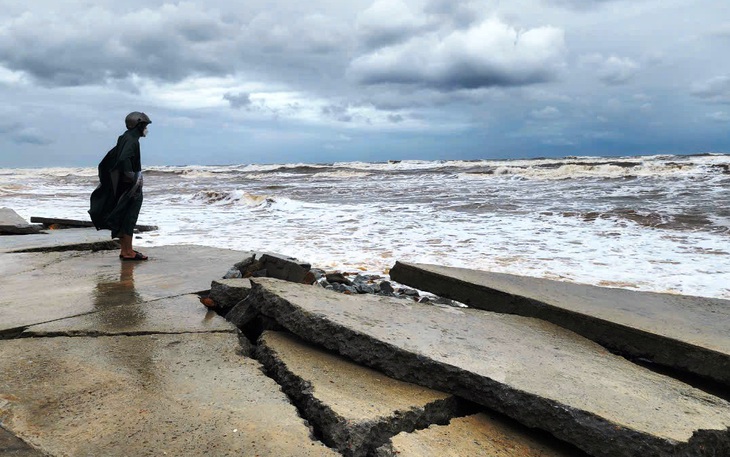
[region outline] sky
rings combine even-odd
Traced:
[[[142,139],[142,162],[148,165],[280,163],[316,163],[418,159],[433,160],[730,152],[730,3],[726,0],[408,0],[208,1],[3,0],[0,15],[0,167],[95,166],[124,130],[124,118],[130,111],[144,111],[152,120],[147,138]]]

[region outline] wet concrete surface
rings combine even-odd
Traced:
[[[342,357],[306,343],[297,337],[288,333],[267,331],[260,336],[256,353],[259,360],[315,426],[326,442],[347,456],[364,457],[392,436],[403,431],[410,431],[436,423],[445,423],[460,413],[460,402],[451,395],[390,378],[377,371],[356,364]]]
[[[0,341],[0,420],[5,428],[42,452],[55,456],[143,456],[160,455],[333,456],[337,454],[311,438],[308,427],[275,382],[263,374],[259,362],[240,355],[234,335],[209,333],[171,335],[29,338]]]
[[[730,300],[654,293],[602,287],[505,274],[441,266],[398,262],[390,272],[392,278],[401,283],[464,303],[472,307],[492,311],[540,318],[572,330],[617,352],[707,377],[730,387]]]
[[[447,425],[433,425],[424,430],[416,431],[412,433],[402,433],[394,437],[391,442],[378,449],[377,457],[454,457],[477,456],[504,457],[569,457],[586,456],[582,452],[548,437],[536,437],[535,433],[526,428],[491,414],[480,413],[474,415],[454,419]]]
[[[71,251],[60,253],[7,253],[0,256],[0,288],[4,292],[0,298],[0,334],[11,333],[28,326],[120,306],[208,290],[213,279],[222,277],[230,266],[241,259],[244,254],[236,251],[196,246],[168,246],[149,248],[144,251],[151,259],[143,262],[125,262],[118,259],[118,251],[101,251],[97,252]]]
[[[76,317],[68,318],[28,327],[20,337],[41,336],[60,336],[133,335],[159,333],[186,333],[235,332],[235,327],[217,314],[201,305],[198,295],[184,295],[152,301],[112,307],[101,311]]]
[[[28,250],[39,251],[68,250],[72,248],[79,250],[95,250],[114,249],[119,243],[112,241],[109,230],[99,231],[89,228],[78,228],[74,229],[54,230],[48,230],[36,235],[22,235],[0,236],[0,252],[11,252]]]
[[[440,307],[384,297],[368,296],[349,296],[311,287],[258,277],[248,299],[255,308],[305,340],[321,345],[396,378],[456,394],[507,415],[530,427],[541,428],[593,455],[656,456],[707,456],[730,455],[730,403],[668,377],[649,371],[613,354],[594,342],[553,324],[536,319],[472,309]]]

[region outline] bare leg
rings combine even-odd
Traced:
[[[132,244],[133,237],[130,235],[120,235],[119,238],[121,245],[121,253],[120,251],[121,256],[128,258],[132,258],[136,255],[133,249]]]

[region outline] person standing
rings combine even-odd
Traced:
[[[127,129],[118,139],[116,146],[109,151],[98,166],[100,185],[91,193],[89,213],[96,230],[111,229],[111,236],[120,240],[121,246],[120,259],[135,261],[148,260],[147,256],[133,249],[133,233],[143,201],[143,180],[139,139],[147,135],[148,126],[152,122],[144,112],[132,112],[125,117],[125,124]]]

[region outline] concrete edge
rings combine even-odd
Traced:
[[[462,302],[471,307],[488,311],[525,316],[541,319],[575,332],[602,345],[611,351],[630,358],[645,359],[657,364],[708,378],[730,388],[730,356],[678,340],[651,333],[609,321],[565,309],[536,300],[475,284],[452,277],[423,270],[412,264],[397,261],[390,274],[395,281],[451,299]],[[455,289],[454,284],[458,285],[458,293],[451,293]]]

